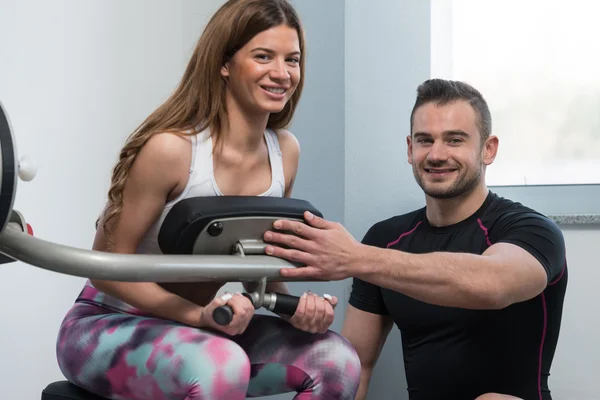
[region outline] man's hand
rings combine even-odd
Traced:
[[[354,239],[353,237],[341,224],[327,221],[306,211],[304,216],[307,223],[287,220],[276,220],[273,225],[276,230],[292,232],[292,234],[271,231],[267,231],[264,235],[264,241],[274,244],[266,247],[267,254],[286,259],[295,262],[305,263],[306,267],[300,268],[283,269],[281,272],[282,276],[293,278],[305,278],[318,279],[327,281],[344,279],[350,276],[351,266],[360,263],[360,251],[362,244]],[[275,245],[275,244],[289,247],[289,250]]]

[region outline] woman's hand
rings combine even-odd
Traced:
[[[338,301],[335,296],[324,295],[323,297],[318,296],[310,292],[302,294],[298,306],[294,315],[287,319],[289,323],[298,329],[312,333],[326,333],[334,319],[334,309]]]
[[[246,329],[254,315],[255,308],[249,299],[239,293],[233,294],[226,292],[221,297],[216,297],[208,304],[204,308],[201,315],[199,328],[210,328],[227,334],[232,336],[242,334]],[[217,308],[226,304],[231,307],[233,311],[233,317],[231,322],[225,326],[217,324],[213,318],[213,311]]]

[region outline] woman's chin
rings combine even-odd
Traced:
[[[282,111],[287,103],[287,98],[286,100],[276,101],[270,101],[260,104],[260,107],[264,109],[266,111],[270,113],[278,113]]]

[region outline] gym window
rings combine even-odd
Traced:
[[[600,214],[600,202],[592,201],[600,196],[600,82],[600,25],[596,22],[600,10],[600,3],[584,0],[545,2],[514,0],[431,0],[431,77],[464,80],[482,91],[492,111],[493,133],[500,138],[499,155],[486,173],[488,185],[495,191],[523,202],[548,214]]]

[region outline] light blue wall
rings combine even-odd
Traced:
[[[429,77],[429,1],[419,0],[406,1],[388,0],[367,1],[361,0],[295,0],[295,4],[305,26],[308,48],[307,57],[306,88],[292,128],[301,143],[302,155],[294,196],[309,200],[331,220],[342,222],[359,241],[370,226],[378,220],[422,206],[423,196],[413,178],[406,156],[406,137],[409,131],[408,121],[417,85]],[[406,394],[399,333],[395,330],[390,336],[374,374],[368,399],[403,399]],[[332,329],[341,330],[346,303],[349,296],[351,284],[351,280],[340,282],[291,284],[294,291],[311,289],[336,295],[343,299]]]
[[[306,31],[307,50],[306,82],[302,98],[290,130],[296,135],[300,143],[301,151],[300,165],[292,197],[308,200],[330,220],[344,223],[344,178],[345,174],[344,131],[345,100],[344,71],[344,0],[291,0],[300,15]],[[341,300],[336,312],[336,317],[332,329],[337,332],[341,331],[346,304],[344,300],[347,286],[346,282],[299,282],[289,284],[291,291],[298,294],[308,290],[321,294],[326,293],[336,296]],[[266,397],[265,400],[286,400],[294,398],[293,394]]]
[[[430,49],[429,1],[419,0],[346,0],[346,107],[345,130],[345,226],[357,239],[361,239],[371,225],[380,220],[421,207],[424,203],[423,194],[415,182],[407,158],[406,136],[409,132],[409,117],[414,101],[417,85],[430,77]],[[400,336],[395,327],[389,337],[374,371],[368,398],[376,400],[398,400],[407,399]]]
[[[301,154],[299,170],[292,197],[308,200],[330,220],[343,222],[345,201],[344,194],[344,112],[344,0],[296,0],[292,2],[300,15],[305,28],[307,47],[306,81],[302,98],[290,130],[294,132],[300,142]],[[309,289],[317,293],[327,293],[343,299],[345,286],[341,282],[311,283],[290,283],[290,287],[296,294]],[[333,327],[338,332],[342,327],[345,304],[340,304]]]

